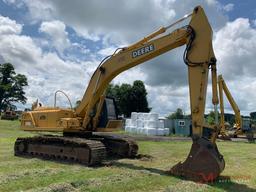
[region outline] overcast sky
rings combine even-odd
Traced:
[[[256,62],[255,58],[256,52],[256,0],[239,1],[213,0],[107,0],[46,0],[42,1],[30,0],[1,0],[0,5],[0,63],[9,62],[14,65],[18,73],[25,74],[28,78],[29,87],[26,88],[26,95],[28,99],[26,107],[30,107],[32,102],[38,98],[45,105],[53,105],[54,92],[59,89],[65,91],[74,103],[82,97],[91,75],[103,57],[112,53],[117,47],[131,44],[162,26],[168,25],[184,15],[191,12],[196,5],[203,5],[214,32],[214,48],[218,63],[218,74],[222,74],[239,107],[244,115],[256,110]],[[187,80],[187,69],[182,59],[183,46],[123,73],[114,79],[114,83],[130,83],[138,79],[145,82],[148,93],[149,104],[153,111],[164,115],[174,111],[179,107],[189,113],[189,102]],[[207,99],[207,111],[212,110],[211,99],[211,90],[209,85]],[[64,98],[60,98],[59,105],[66,107],[68,103]],[[226,102],[225,106],[227,112],[231,112],[231,106]]]

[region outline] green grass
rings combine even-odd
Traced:
[[[213,191],[256,191],[256,152],[255,154],[256,144],[243,143],[239,142],[218,142],[219,149],[224,156],[226,161],[226,167],[221,177],[217,182],[208,184],[202,184],[184,180],[165,174],[164,170],[167,170],[176,163],[185,159],[192,143],[187,141],[163,142],[139,142],[140,153],[153,156],[152,160],[127,159],[107,161],[104,166],[93,168],[86,167],[81,165],[60,163],[41,160],[34,158],[22,158],[13,156],[13,146],[16,138],[20,136],[31,136],[31,133],[23,132],[18,129],[19,121],[0,121],[0,192],[13,191],[50,191],[54,192],[61,191],[167,191]]]

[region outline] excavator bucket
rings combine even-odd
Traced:
[[[211,143],[208,139],[204,138],[200,138],[195,140],[194,140],[189,154],[186,160],[182,163],[180,162],[171,168],[170,173],[175,176],[180,176],[193,181],[205,183],[212,182],[218,177],[223,170],[225,166],[225,162],[222,155],[219,152],[216,145]]]

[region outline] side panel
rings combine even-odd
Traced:
[[[72,119],[74,116],[74,112],[71,110],[53,108],[51,109],[44,109],[26,112],[23,113],[21,119],[21,129],[27,131],[63,131],[64,127],[64,123],[62,126],[61,120],[64,119]]]

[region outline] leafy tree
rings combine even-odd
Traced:
[[[209,114],[205,115],[206,121],[209,125],[214,125],[215,123],[215,112],[214,111],[210,111]],[[220,121],[220,113],[218,113],[218,118]],[[224,114],[224,119],[226,119],[225,116]]]
[[[211,112],[207,115],[206,120],[206,122],[210,125],[214,125],[215,123],[215,115],[214,111],[209,111]]]
[[[113,97],[117,96],[117,95],[119,91],[120,86],[118,85],[109,84],[106,91],[108,97]]]
[[[130,98],[131,96],[132,110],[132,111],[139,112],[149,112],[151,110],[148,106],[147,96],[147,92],[143,82],[139,80],[135,81],[134,82],[132,88]]]
[[[177,108],[176,111],[177,112],[172,113],[168,116],[166,117],[169,119],[183,119],[184,118],[184,114],[181,108]]]
[[[256,112],[251,112],[250,115],[251,119],[256,120]]]
[[[127,117],[129,117],[132,111],[133,105],[132,107],[133,103],[131,98],[132,86],[129,84],[123,84],[119,87],[120,86],[115,86],[115,87],[117,94],[118,101],[117,103],[118,113],[123,114]]]
[[[23,89],[23,87],[28,85],[26,76],[21,74],[16,74],[13,65],[9,63],[3,63],[5,64],[0,64],[0,111],[5,110],[9,108],[13,109],[14,105],[12,104],[15,102],[20,102],[25,105],[27,98],[25,97],[25,93]]]
[[[122,84],[121,86],[117,85],[110,84],[107,89],[106,94],[108,97],[112,97],[115,99],[117,106],[117,111],[119,115],[124,115],[128,118],[131,114],[131,112],[148,112],[151,110],[148,106],[147,96],[147,92],[143,83],[144,82],[136,80],[138,81],[134,81],[133,85],[127,84]]]
[[[184,115],[184,119],[191,119],[191,114],[187,114],[189,115]]]

